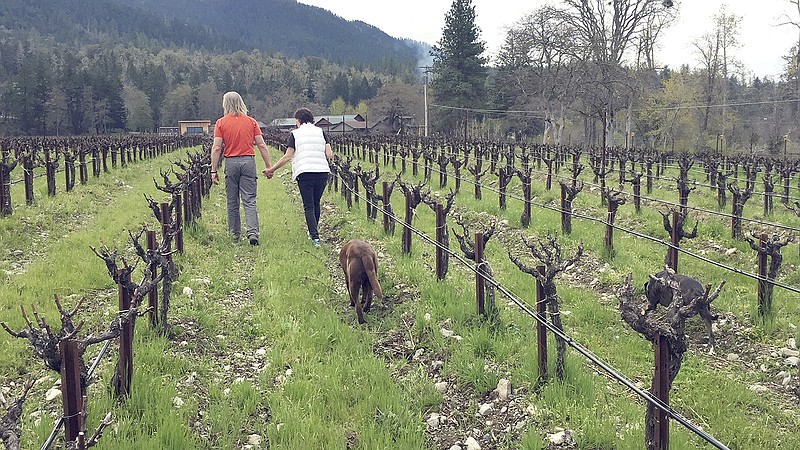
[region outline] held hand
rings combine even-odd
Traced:
[[[218,175],[215,171],[214,173],[211,173],[211,180],[213,184],[219,184],[219,180]]]

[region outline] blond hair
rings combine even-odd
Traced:
[[[247,115],[248,110],[244,102],[239,93],[231,91],[224,94],[223,99],[222,105],[224,110],[225,115],[229,114],[240,115]]]

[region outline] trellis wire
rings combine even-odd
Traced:
[[[630,389],[646,401],[667,414],[688,429],[715,447],[721,450],[729,450],[726,446],[684,417],[674,409],[649,393],[637,387],[634,383],[623,376],[609,364],[605,363],[590,351],[551,324],[543,317],[535,311],[522,299],[504,287],[491,277],[487,277],[478,270],[477,265],[472,265],[463,257],[452,250],[441,245],[411,225],[399,220],[393,213],[389,213],[375,203],[359,194],[354,194],[364,199],[379,211],[390,217],[397,223],[407,228],[424,240],[454,257],[471,271],[482,278],[501,292],[524,312],[543,325],[555,335],[562,339],[572,348],[610,375],[614,379]],[[348,186],[345,179],[340,176],[342,183]]]

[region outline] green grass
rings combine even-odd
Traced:
[[[461,344],[433,341],[451,348],[452,356],[446,367],[457,374],[459,382],[472,387],[480,393],[492,388],[497,376],[483,371],[484,362],[495,360],[511,371],[511,378],[519,384],[535,385],[538,373],[535,361],[535,335],[533,322],[514,307],[503,308],[502,320],[507,331],[490,337],[476,321],[471,276],[462,271],[456,278],[452,265],[447,281],[436,283],[430,273],[418,268],[433,266],[432,248],[414,236],[412,255],[397,262],[399,279],[419,287],[422,306],[415,304],[412,308],[430,312],[435,320],[452,319],[456,333],[464,337]],[[685,355],[684,364],[672,391],[674,407],[732,448],[753,448],[754,436],[775,428],[774,439],[757,448],[783,448],[797,440],[800,417],[781,400],[752,393],[746,386],[763,380],[760,371],[741,371],[737,363],[709,371],[712,358],[692,350]],[[519,445],[525,448],[541,448],[541,438],[553,425],[577,429],[579,448],[642,448],[644,407],[625,388],[593,373],[580,355],[568,350],[566,384],[549,382],[527,400],[547,412],[548,420],[539,427],[532,427]],[[653,351],[650,345],[620,321],[615,298],[604,300],[596,292],[559,285],[562,309],[571,312],[564,320],[568,334],[645,389],[651,384]],[[638,292],[649,274],[662,269],[665,246],[615,230],[613,258],[603,251],[603,224],[573,218],[573,234],[559,237],[565,256],[571,256],[578,243],[583,242],[587,255],[606,262],[606,270],[597,275],[598,284],[615,292],[627,272],[632,272]],[[716,283],[725,278],[728,283],[714,306],[735,313],[745,325],[755,314],[755,281],[681,254],[681,268],[706,283]],[[728,219],[705,218],[699,227],[700,237],[681,244],[696,253],[706,249],[710,241],[720,243],[724,249],[736,247],[738,252],[731,261],[721,254],[708,256],[753,273],[754,255],[746,244],[729,239]],[[782,346],[787,336],[797,335],[786,325],[800,318],[796,295],[775,289],[773,322],[757,325],[751,337],[764,344]],[[499,282],[532,304],[534,296],[534,279],[518,271],[508,260],[507,251],[494,237],[487,246],[486,255]],[[504,220],[517,229],[523,204],[509,197],[506,211],[497,207],[497,194],[484,188],[482,201],[474,200],[472,185],[464,182],[455,203],[458,210],[479,211]],[[650,206],[636,215],[631,204],[620,207],[616,223],[668,240],[657,211]],[[546,230],[560,234],[560,214],[534,206],[530,227],[522,232],[530,236],[541,236]],[[383,239],[388,249],[399,246],[399,235],[388,239],[363,227],[379,227],[362,220],[363,210],[355,206],[351,214],[359,219],[352,225],[352,233],[365,232],[373,239]],[[605,217],[597,195],[584,190],[575,202],[575,210],[596,217]],[[699,438],[675,423],[671,428],[673,448],[694,448],[701,444]],[[413,225],[433,237],[433,216],[423,204],[417,210]],[[699,189],[690,195],[690,204],[715,210],[716,196],[705,196]],[[797,275],[787,268],[798,264],[797,253],[786,247],[782,276],[791,279]],[[532,188],[537,203],[557,202],[554,190],[545,193],[542,182]],[[675,195],[669,186],[657,182],[653,197],[668,198]],[[777,209],[772,219],[797,226],[797,219]],[[393,195],[393,210],[402,212],[404,205],[402,195]],[[759,202],[751,201],[744,214],[755,215]],[[511,182],[511,192],[520,197],[517,180]],[[431,189],[438,192],[438,177],[433,173]],[[409,171],[403,177],[412,182],[419,181]],[[383,177],[390,180],[394,174],[387,167]],[[452,298],[451,291],[463,294]],[[551,341],[551,360],[555,348]]]
[[[313,249],[306,240],[297,205],[281,181],[262,180],[258,197],[263,245],[254,248],[230,241],[226,234],[223,187],[214,187],[210,199],[204,202],[203,218],[198,226],[185,232],[185,255],[175,257],[182,274],[175,284],[170,315],[174,336],[168,341],[151,331],[144,320],[139,322],[135,335],[133,396],[122,403],[111,398],[107,384],[116,357],[108,356],[101,365],[95,384],[89,387],[90,430],[108,410],[113,412],[115,422],[97,448],[239,448],[255,433],[273,448],[342,448],[347,438],[355,448],[425,448],[419,411],[410,407],[414,393],[395,385],[382,360],[373,357],[371,335],[343,320],[329,305],[342,299],[331,291],[332,279],[325,265],[327,249]],[[127,232],[154,221],[141,193],[155,194],[150,174],[170,164],[166,157],[136,166],[136,171],[121,171],[92,185],[20,209],[1,221],[9,255],[35,241],[40,249],[21,273],[9,275],[0,288],[3,318],[13,330],[23,327],[17,304],[34,304],[51,323],[57,323],[51,299],[52,294],[87,296],[93,313],[82,315],[94,330],[106,327],[115,309],[115,291],[102,261],[91,253],[89,246],[101,243],[126,251]],[[36,377],[43,372],[41,362],[32,358],[26,342],[3,335],[0,339],[3,386],[28,373]],[[49,432],[49,421],[43,419],[37,427],[26,414],[23,441],[26,448],[40,444]],[[18,231],[33,218],[55,239],[29,239]],[[35,387],[25,408],[39,408],[46,385]],[[194,289],[191,299],[181,293],[184,285]],[[45,408],[56,412],[60,406],[56,401]],[[114,189],[120,182],[131,188]]]
[[[307,239],[296,187],[286,168],[273,180],[260,179],[258,199],[262,246],[232,243],[226,232],[223,186],[213,187],[198,225],[185,231],[185,253],[175,257],[181,272],[174,288],[170,318],[174,334],[167,340],[139,320],[134,347],[134,377],[131,398],[120,402],[111,396],[108,385],[116,356],[106,356],[89,391],[89,430],[110,410],[115,421],[96,448],[213,449],[242,447],[254,433],[273,449],[411,449],[432,447],[424,430],[426,415],[439,410],[447,399],[434,388],[426,367],[407,357],[380,354],[380,342],[394,335],[412,355],[417,348],[444,361],[440,374],[473,394],[459,417],[469,427],[484,427],[474,416],[480,398],[495,388],[500,378],[510,378],[520,401],[534,411],[520,439],[501,443],[501,449],[544,449],[543,438],[557,427],[573,429],[579,449],[641,449],[643,438],[644,404],[635,395],[602,374],[575,351],[568,348],[565,383],[552,381],[556,343],[549,337],[550,381],[540,384],[534,321],[497,293],[501,324],[490,328],[476,313],[473,274],[451,257],[448,278],[437,283],[433,274],[434,248],[414,235],[411,256],[400,254],[400,225],[393,236],[385,236],[380,223],[367,222],[363,201],[348,211],[342,196],[330,191],[324,199],[335,207],[323,210],[323,223],[342,240],[357,237],[373,242],[382,254],[380,276],[387,302],[378,302],[360,327],[341,287],[336,248],[328,243],[315,250]],[[164,198],[153,186],[152,175],[169,166],[174,155],[132,164],[53,198],[38,197],[35,206],[17,206],[11,217],[0,218],[0,319],[16,330],[23,326],[18,306],[33,304],[54,325],[58,320],[51,295],[60,295],[68,308],[81,296],[88,299],[79,319],[87,320],[87,332],[106,328],[116,310],[116,292],[102,261],[88,249],[102,242],[129,254],[127,232],[143,225],[158,228],[141,194]],[[588,257],[606,264],[596,276],[601,292],[557,283],[566,333],[644,389],[650,385],[653,352],[650,344],[621,322],[613,293],[629,271],[639,292],[647,275],[661,269],[665,247],[615,231],[614,256],[603,256],[602,224],[573,218],[573,234],[559,237],[566,257],[582,242]],[[800,416],[779,397],[755,394],[747,388],[768,375],[691,349],[671,392],[673,407],[732,448],[789,448],[800,439]],[[750,330],[745,337],[758,345],[777,345],[798,332],[787,325],[800,322],[800,309],[795,296],[776,288],[774,320],[754,324],[755,282],[681,255],[681,268],[707,283],[729,279],[715,307],[733,313]],[[485,188],[482,201],[475,201],[470,183],[463,183],[455,206],[472,220],[488,221],[480,212],[508,221],[510,227],[531,237],[561,230],[557,212],[534,208],[529,230],[518,229],[522,203],[510,197],[506,211],[497,207],[497,195]],[[37,448],[48,435],[61,402],[44,403],[44,393],[58,376],[49,372],[49,381],[36,385],[25,405],[23,448]],[[699,227],[700,237],[683,245],[722,260],[709,244],[738,250],[726,263],[752,272],[753,256],[747,245],[730,240],[726,219],[706,218]],[[0,334],[0,386],[47,374],[24,341]],[[516,238],[497,235],[485,248],[496,279],[529,304],[533,304],[535,281],[510,263],[504,243]],[[636,214],[628,203],[620,208],[617,222],[666,240],[659,213],[649,207]],[[672,448],[702,448],[700,439],[674,422],[670,428]],[[604,218],[598,197],[585,190],[577,197],[575,210]],[[433,212],[420,204],[413,225],[433,237]],[[716,210],[714,194],[702,188],[690,194],[690,203]],[[558,203],[557,185],[549,192],[534,181],[535,201]],[[673,199],[674,187],[658,182],[653,196]],[[794,247],[786,247],[784,267],[800,264]],[[776,208],[775,219],[797,227],[799,220]],[[405,208],[397,188],[392,200],[395,212]],[[797,273],[786,269],[781,280],[796,285]],[[744,213],[756,215],[758,203],[753,199]],[[452,330],[461,340],[443,336],[440,329]],[[38,423],[30,412],[39,409],[46,411]],[[90,348],[85,357],[93,357],[99,348]],[[184,286],[192,289],[191,298],[183,294]],[[518,196],[518,179],[510,187]]]

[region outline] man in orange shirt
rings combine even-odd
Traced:
[[[225,181],[227,204],[227,220],[228,230],[235,239],[239,239],[241,232],[241,225],[239,203],[241,201],[245,216],[245,231],[251,245],[259,245],[259,225],[256,205],[257,177],[255,158],[254,141],[267,168],[271,167],[267,146],[256,121],[247,115],[248,110],[241,97],[237,92],[230,91],[224,94],[223,99],[224,116],[216,121],[214,132],[214,140],[211,152],[211,179],[214,184],[219,183],[218,170],[221,154],[225,159]]]

